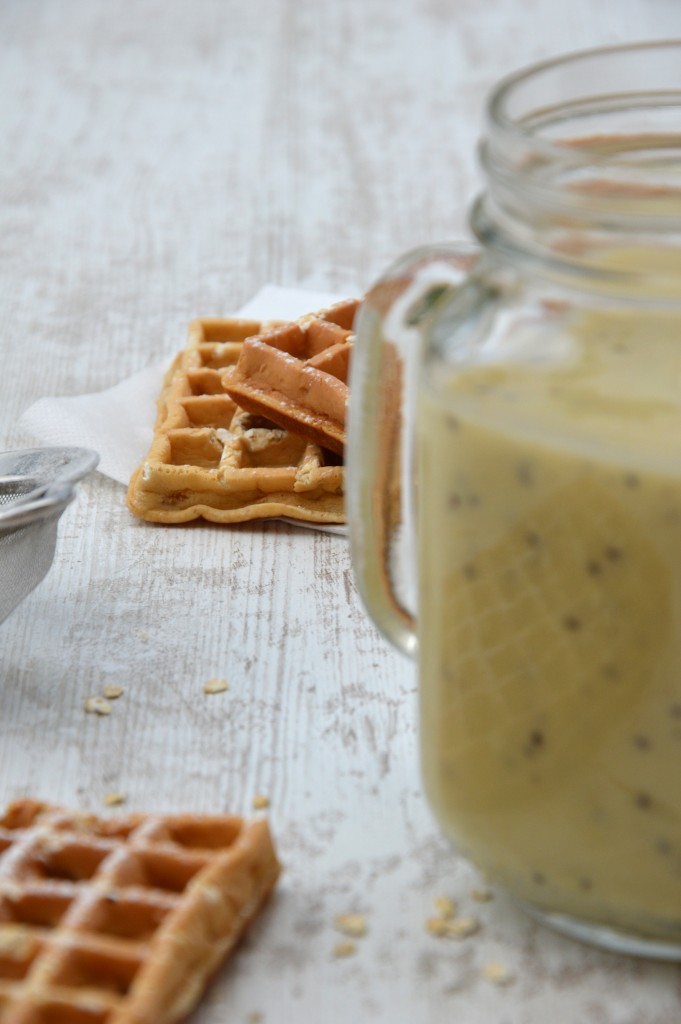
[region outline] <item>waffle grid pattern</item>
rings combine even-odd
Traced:
[[[177,356],[164,379],[152,446],[144,462],[133,474],[128,491],[129,510],[144,520],[163,523],[180,523],[202,517],[215,522],[228,523],[280,516],[321,523],[344,523],[343,458],[299,434],[274,423],[271,419],[241,407],[227,392],[246,339],[268,334],[280,325],[251,319],[197,319],[190,324],[188,346]]]
[[[248,825],[235,816],[125,816],[109,819],[74,814],[29,800],[12,804],[0,821],[0,1023],[5,1024],[170,1024],[184,1017],[198,1001],[208,979],[254,917],[275,884],[279,868],[265,820]]]

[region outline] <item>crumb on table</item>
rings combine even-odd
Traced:
[[[226,679],[210,678],[203,686],[203,692],[207,694],[217,694],[226,691],[229,687],[229,683]]]

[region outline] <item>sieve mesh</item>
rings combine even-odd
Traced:
[[[23,497],[31,493],[38,485],[36,480],[26,477],[6,477],[0,479],[0,506],[6,506]]]
[[[0,624],[44,577],[52,564],[56,545],[58,521],[62,513],[74,496],[74,483],[95,467],[98,459],[96,453],[81,448],[47,448],[0,453],[0,606]]]
[[[14,530],[0,532],[0,564],[2,568],[2,587],[0,587],[0,623],[4,620],[17,605],[33,590],[46,574],[53,560],[57,535],[57,522],[62,510],[60,507],[52,516],[36,521],[31,522]]]

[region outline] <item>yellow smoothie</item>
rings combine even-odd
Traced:
[[[422,756],[426,788],[435,812],[458,848],[511,892],[537,906],[671,941],[681,941],[681,314],[627,310],[555,315],[554,327],[521,325],[502,363],[491,350],[478,365],[463,370],[438,365],[426,372],[419,413],[419,608]]]

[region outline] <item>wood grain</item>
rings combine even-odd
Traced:
[[[469,898],[476,872],[449,850],[428,812],[418,777],[415,668],[387,647],[366,616],[355,592],[345,539],[277,524],[220,529],[204,525],[162,529],[136,522],[126,510],[123,487],[94,476],[62,519],[55,563],[46,579],[0,629],[0,795],[4,801],[28,793],[100,812],[106,792],[123,791],[129,808],[228,810],[250,814],[255,793],[269,795],[271,822],[285,868],[281,889],[196,1016],[197,1023],[400,1021],[530,1024],[671,1024],[681,1017],[680,970],[597,953],[537,929],[500,896],[482,905]],[[499,76],[528,62],[574,48],[634,39],[681,35],[681,8],[668,0],[496,0],[419,0],[336,3],[332,0],[144,0],[123,6],[99,0],[11,0],[0,6],[0,343],[0,449],[31,443],[15,426],[22,411],[43,394],[79,394],[108,386],[180,347],[191,317],[232,313],[266,281],[357,294],[403,249],[465,233],[467,204],[480,186],[475,151],[486,91]],[[482,929],[471,939],[443,944],[423,930],[435,898],[446,893],[481,918]],[[369,929],[352,958],[334,959],[334,916],[351,910],[366,914]],[[107,718],[84,714],[83,701],[109,683],[126,689]],[[515,972],[515,984],[499,989],[480,976],[488,961],[499,960]],[[214,675],[231,681],[228,692],[206,696],[201,686]]]

